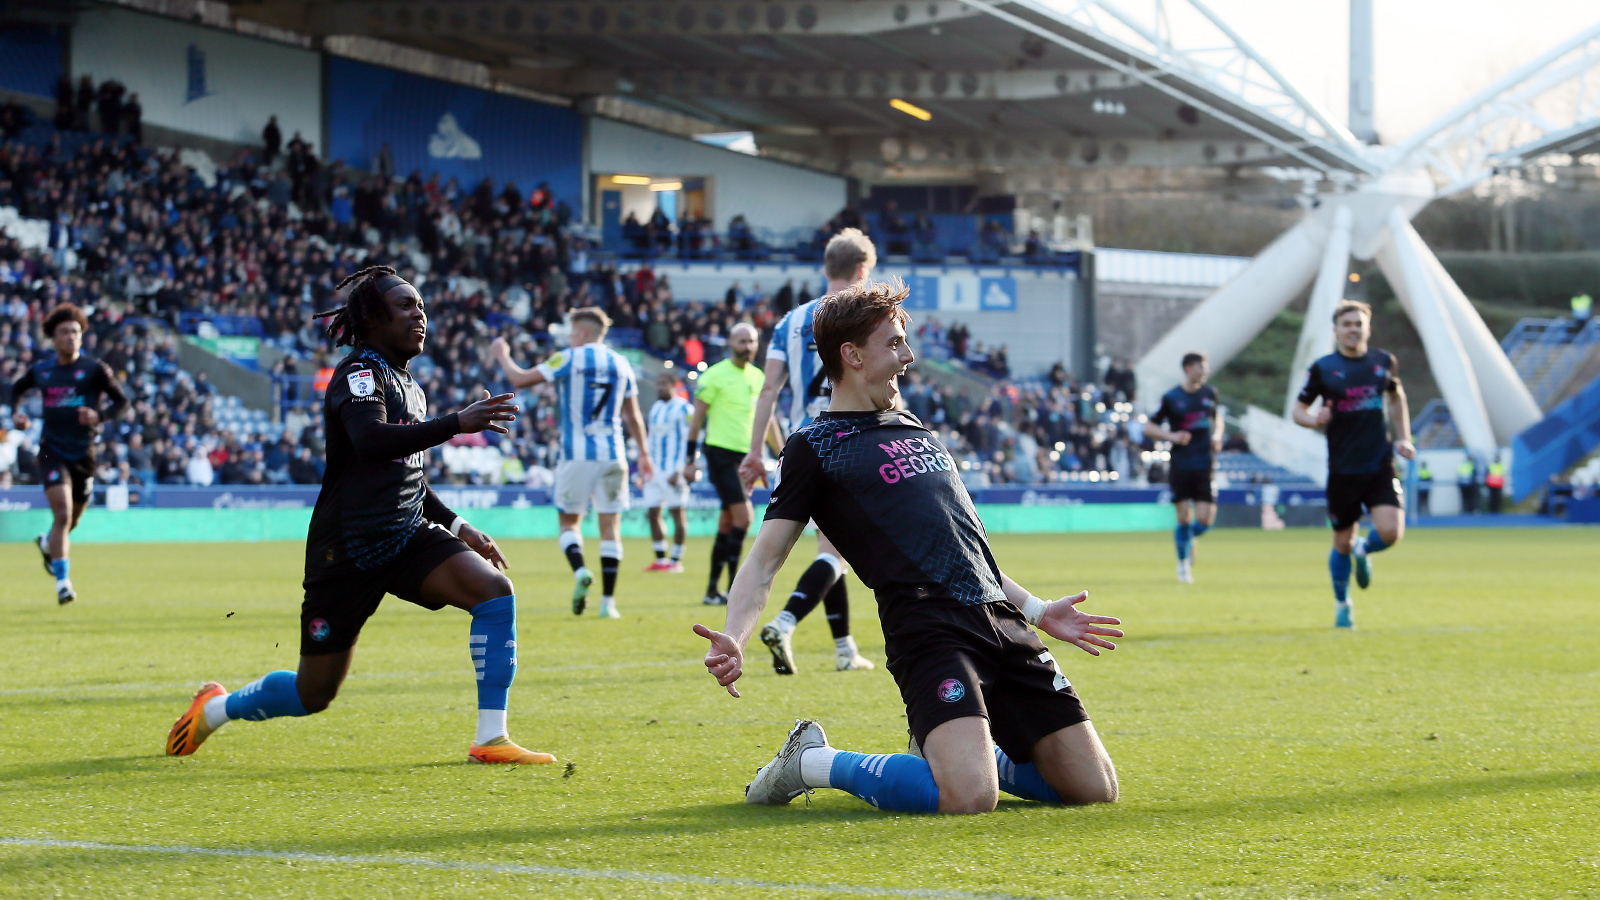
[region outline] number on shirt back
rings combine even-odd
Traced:
[[[590,388],[602,388],[601,394],[595,405],[588,415],[588,420],[592,422],[598,418],[608,407],[615,386],[614,383],[590,383]]]

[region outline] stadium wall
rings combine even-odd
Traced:
[[[53,98],[58,80],[65,70],[65,42],[63,30],[52,26],[22,25],[0,26],[0,91],[14,92],[34,97]]]
[[[706,177],[710,184],[709,210],[716,231],[724,231],[732,217],[743,213],[751,227],[785,233],[795,228],[814,229],[824,224],[847,204],[847,191],[845,178],[754,156],[596,116],[588,120],[587,172],[594,174],[627,174],[678,177]]]
[[[360,170],[372,170],[383,143],[389,143],[396,175],[439,173],[441,180],[456,177],[463,191],[470,191],[486,177],[493,181],[497,194],[509,180],[527,197],[540,182],[547,182],[557,200],[567,202],[576,215],[582,208],[583,122],[579,114],[569,109],[329,55],[326,66],[327,88],[328,156]]]
[[[73,543],[127,543],[305,541],[312,509],[304,508],[131,508],[124,510],[93,510],[73,533]],[[1169,503],[1102,503],[1071,506],[1028,506],[1008,504],[977,504],[978,511],[989,533],[1067,533],[1164,531],[1173,528],[1176,520]],[[470,511],[473,525],[499,539],[554,539],[559,532],[557,511],[548,505],[523,509],[495,508]],[[0,512],[0,541],[28,542],[51,525],[49,509]],[[691,537],[709,537],[716,534],[720,510],[696,507],[687,513]],[[624,538],[649,538],[650,531],[642,508],[623,513],[622,528]],[[595,518],[587,517],[584,531],[589,538],[599,538]],[[766,507],[756,507],[758,522]]]
[[[97,82],[113,77],[140,98],[144,124],[233,143],[259,146],[268,117],[276,115],[286,143],[297,133],[323,148],[321,62],[317,53],[269,41],[124,9],[97,7],[81,12],[71,34],[71,62],[74,79],[87,73]]]

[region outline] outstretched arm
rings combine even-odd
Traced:
[[[1034,596],[1002,572],[1002,587],[1008,600],[1021,610],[1029,623],[1051,636],[1074,645],[1092,655],[1100,655],[1100,647],[1112,651],[1116,646],[1103,637],[1122,637],[1124,633],[1119,629],[1107,627],[1121,624],[1120,620],[1114,617],[1090,615],[1078,609],[1077,605],[1088,598],[1087,591],[1053,601],[1044,601]]]
[[[523,388],[539,384],[547,380],[545,374],[537,369],[526,369],[519,366],[511,360],[509,345],[503,337],[498,337],[491,343],[490,350],[491,356],[500,367],[513,387]]]
[[[363,456],[380,459],[400,459],[444,443],[457,434],[489,430],[504,434],[509,432],[500,422],[515,421],[517,408],[512,402],[513,394],[507,394],[491,397],[486,390],[483,399],[445,417],[415,424],[391,424],[386,421],[386,411],[383,403],[363,402],[348,402],[343,405],[341,419],[356,451]]]
[[[708,670],[733,697],[741,696],[733,684],[742,674],[743,651],[770,596],[773,581],[807,523],[786,519],[767,519],[762,525],[750,552],[730,588],[724,632],[715,631],[702,624],[694,624],[694,632],[711,642],[704,661]]]
[[[762,447],[768,440],[772,431],[776,429],[774,412],[778,395],[787,376],[787,361],[769,358],[764,365],[764,384],[757,399],[749,451],[739,467],[739,475],[747,488],[757,482],[766,483],[766,473],[763,461]],[[778,443],[781,448],[781,434]]]

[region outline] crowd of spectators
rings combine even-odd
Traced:
[[[334,285],[358,267],[393,262],[423,293],[431,318],[427,352],[412,363],[436,416],[507,385],[483,352],[494,336],[506,336],[522,365],[535,364],[562,342],[564,314],[578,306],[600,305],[614,319],[613,345],[647,351],[692,372],[723,359],[731,326],[749,320],[766,335],[781,314],[811,299],[811,285],[730,287],[722,303],[676,303],[670,282],[645,263],[619,263],[595,251],[544,184],[529,192],[485,182],[465,191],[452,179],[386,174],[382,154],[375,174],[322,165],[299,134],[285,144],[274,120],[262,135],[265,148],[204,172],[169,151],[146,151],[124,138],[85,140],[69,153],[61,141],[0,143],[0,205],[51,225],[45,246],[24,250],[18,240],[0,233],[0,376],[11,382],[49,346],[36,327],[54,304],[73,301],[91,311],[85,351],[104,358],[127,384],[133,404],[122,420],[108,425],[101,481],[134,485],[315,483],[320,477],[324,444],[315,384],[342,354],[321,333],[311,314],[335,304]],[[1022,387],[1004,382],[1011,374],[1006,348],[973,341],[966,326],[929,317],[917,325],[919,353],[956,362],[1001,384],[979,398],[910,375],[905,396],[916,414],[943,430],[974,484],[1057,480],[1088,471],[1127,479],[1142,474],[1140,451],[1115,420],[1132,387],[1108,372],[1107,386],[1071,383],[1060,368],[1043,386]],[[236,403],[177,365],[178,324],[194,316],[261,340],[277,383],[283,425],[250,429],[219,413],[218,404]],[[510,435],[460,436],[458,446],[490,448],[494,467],[480,465],[486,454],[433,453],[431,477],[441,482],[475,480],[547,483],[557,434],[555,394],[546,386],[523,392],[524,412]],[[24,482],[33,475],[23,448],[12,436],[13,455],[0,465]],[[848,208],[827,225],[830,231],[860,222]]]

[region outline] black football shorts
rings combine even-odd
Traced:
[[[474,552],[467,545],[444,528],[429,523],[418,531],[391,561],[375,569],[363,571],[349,564],[321,571],[308,566],[304,585],[305,597],[302,607],[301,656],[316,656],[345,652],[354,645],[365,622],[378,608],[384,596],[389,594],[431,610],[441,609],[443,604],[425,602],[421,595],[422,586],[428,575],[443,562],[459,553]]]
[[[1340,474],[1330,473],[1325,492],[1330,523],[1334,531],[1344,531],[1359,524],[1364,510],[1369,511],[1380,506],[1404,507],[1403,493],[1391,463],[1376,472],[1357,474]]]
[[[1173,502],[1185,501],[1214,502],[1213,473],[1210,468],[1199,470],[1172,470],[1169,474],[1169,484]]]
[[[746,454],[737,451],[709,445],[704,447],[705,467],[708,479],[716,490],[722,507],[727,508],[739,505],[749,500],[749,495],[744,488],[737,469]]]
[[[77,459],[70,459],[60,456],[45,448],[41,448],[37,458],[39,483],[47,489],[64,484],[70,485],[70,495],[75,507],[87,503],[92,493],[96,461],[91,453]]]
[[[1050,653],[1012,604],[1004,603],[969,605],[921,604],[898,611],[884,625],[888,667],[900,689],[907,710],[908,726],[920,746],[935,727],[960,717],[982,716],[988,719],[993,740],[1015,763],[1030,762],[1033,746],[1047,735],[1090,719],[1083,704]]]

